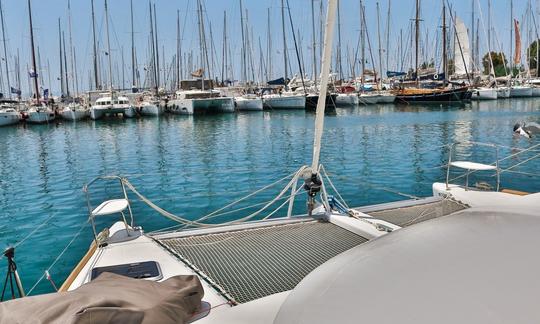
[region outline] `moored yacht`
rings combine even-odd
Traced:
[[[165,109],[161,104],[160,100],[152,96],[144,96],[135,104],[136,108],[140,115],[147,116],[158,116],[162,115]]]
[[[471,89],[472,94],[471,97],[472,100],[496,100],[498,97],[498,92],[496,88],[480,87]]]
[[[510,88],[510,96],[513,97],[531,97],[532,95],[532,87],[528,86],[520,85],[515,85]]]
[[[108,94],[97,99],[90,109],[90,119],[96,120],[101,118],[107,115],[113,115],[120,114],[124,116],[129,118],[134,117],[136,113],[134,107],[130,103],[128,98],[124,96],[116,96],[114,93],[112,96]]]
[[[188,115],[210,113],[227,113],[234,112],[234,101],[232,97],[222,97],[219,91],[211,89],[212,80],[205,80],[204,85],[203,85],[201,80],[183,80],[181,83],[181,90],[177,91],[174,97],[167,102],[167,110],[173,114],[186,114]]]
[[[263,109],[263,99],[254,94],[244,94],[244,95],[236,97],[234,97],[235,105],[238,111],[262,111]]]
[[[36,124],[43,124],[51,122],[55,120],[55,114],[53,110],[47,105],[42,103],[38,105],[30,105],[26,111],[26,119],[25,119],[27,123]]]
[[[499,86],[496,88],[497,92],[497,99],[508,98],[510,98],[510,87],[504,86]]]
[[[74,121],[80,120],[86,118],[90,115],[90,113],[89,109],[79,102],[73,101],[66,105],[60,110],[60,114],[63,119]]]
[[[291,92],[282,92],[284,93],[272,94],[264,94],[262,97],[263,101],[263,105],[265,109],[305,109],[306,101],[306,96],[303,94],[299,94]]]
[[[17,108],[18,108],[18,102],[13,100],[2,100],[0,103],[0,126],[3,126],[17,124],[21,119],[21,115]]]

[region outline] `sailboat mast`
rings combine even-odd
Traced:
[[[415,77],[416,85],[418,86],[419,79],[418,70],[418,66],[419,46],[419,37],[420,33],[419,26],[419,20],[420,0],[416,0],[416,8],[415,29]]]
[[[443,0],[442,9],[442,37],[443,59],[443,72],[444,76],[443,81],[443,85],[446,86],[447,74],[447,43],[446,22],[446,13],[445,0]]]
[[[320,153],[322,136],[324,125],[324,118],[325,104],[327,93],[327,87],[330,70],[332,52],[335,17],[337,4],[337,0],[329,0],[328,5],[326,21],[326,26],[324,35],[322,63],[321,74],[321,78],[319,98],[317,104],[315,123],[315,131],[313,153],[313,159],[311,168],[312,170],[312,174],[316,176],[318,172],[319,166]]]
[[[176,75],[177,73],[176,82],[177,80],[176,89],[180,89],[180,81],[181,77],[180,68],[181,53],[180,44],[180,12],[181,11],[177,10],[177,36],[176,57]]]
[[[68,20],[69,36],[70,58],[71,70],[72,90],[74,90],[76,95],[78,91],[74,76],[76,67],[74,61],[74,50],[72,38],[72,28],[71,11],[70,0],[68,0]]]
[[[283,45],[283,49],[284,67],[285,71],[284,69],[285,76],[284,74],[284,79],[287,80],[288,74],[288,70],[287,49],[286,35],[285,26],[285,21],[284,4],[284,0],[281,0],[281,17],[282,25]]]
[[[62,32],[63,51],[64,69],[65,80],[66,92],[66,96],[69,97],[70,97],[68,69],[67,57],[66,50],[66,44],[65,35],[63,31]]]
[[[340,2],[341,1],[337,0],[337,19],[338,39],[338,45],[337,54],[339,73],[340,80],[343,80],[342,57],[342,52],[341,47],[342,49],[341,36],[341,28],[340,7]]]
[[[109,24],[107,0],[104,1],[105,5],[105,12],[106,32],[107,50],[108,62],[109,65],[108,68],[109,77],[108,75],[109,81],[109,89],[111,93],[111,101],[112,99],[113,84],[112,77],[112,63],[110,42],[109,31]]]
[[[11,98],[11,87],[9,75],[9,71],[8,62],[9,60],[7,54],[7,49],[5,31],[4,18],[2,5],[2,1],[0,0],[0,17],[2,28],[3,47],[5,60],[5,64],[7,83],[7,90],[9,94],[9,98]]]
[[[97,53],[96,36],[95,19],[94,4],[94,0],[91,0],[91,14],[92,20],[93,42],[93,56],[94,74],[95,90],[100,89],[98,73],[98,58]]]
[[[155,47],[156,69],[156,77],[157,75],[156,82],[156,92],[159,91],[160,83],[160,75],[159,52],[158,33],[157,24],[156,7],[154,2],[153,6],[154,26]]]
[[[315,22],[314,5],[314,1],[316,0],[312,0],[311,3],[312,24],[312,51],[313,67],[312,72],[313,70],[313,78],[315,85],[317,81],[317,68],[316,51],[316,47],[315,26]]]
[[[246,68],[246,44],[244,32],[244,20],[243,11],[242,0],[239,0],[240,10],[241,35],[242,43],[241,51],[242,57],[241,56],[242,63],[241,61],[242,76],[242,80],[241,80],[245,85],[246,81],[247,77],[246,78],[247,73]]]
[[[137,87],[136,79],[136,75],[135,54],[134,33],[134,28],[133,7],[133,0],[130,0],[130,10],[131,30],[131,57],[132,77],[132,87]]]
[[[380,91],[382,88],[382,49],[381,45],[380,24],[380,15],[379,2],[376,3],[377,19],[377,30],[378,40],[379,68],[379,77],[377,81]]]
[[[391,7],[391,0],[388,0],[387,17],[386,36],[386,71],[390,70],[389,69],[389,61],[390,43],[389,41],[390,37],[390,27]]]
[[[360,23],[361,51],[362,60],[361,69],[362,69],[361,74],[361,79],[362,91],[364,90],[365,72],[365,33],[364,14],[363,16],[364,9],[362,0],[360,0],[360,17],[361,25]]]
[[[222,84],[224,84],[225,76],[227,72],[227,32],[226,15],[226,11],[224,11],[223,29],[223,33],[222,54],[222,65],[221,78]]]
[[[267,80],[271,80],[269,79],[273,77],[272,69],[272,40],[271,33],[270,8],[267,8],[267,77],[266,75]]]
[[[34,42],[33,25],[32,21],[31,2],[32,1],[28,0],[29,23],[30,31],[31,44],[32,62],[33,73],[34,73],[32,76],[34,80],[34,89],[35,93],[36,101],[39,105],[40,94],[39,91],[38,78],[36,64],[35,46]]]
[[[61,24],[61,20],[62,19],[58,18],[58,26],[59,46],[59,54],[60,74],[60,78],[61,96],[65,95],[64,94],[64,79],[63,64],[62,45],[62,41]]]

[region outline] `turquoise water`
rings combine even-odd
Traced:
[[[292,172],[311,161],[314,115],[299,111],[266,111],[257,113],[186,117],[180,116],[126,120],[87,121],[75,124],[67,123],[37,126],[33,125],[0,128],[0,249],[18,243],[36,229],[35,233],[17,246],[16,259],[24,286],[28,290],[61,252],[87,219],[86,203],[81,187],[98,175],[115,174],[126,176],[143,194],[171,212],[195,219]],[[454,141],[473,141],[494,143],[505,146],[527,148],[540,143],[540,138],[527,139],[513,137],[512,128],[517,121],[540,121],[540,102],[533,99],[473,103],[460,107],[385,105],[338,109],[337,115],[326,117],[321,160],[341,193],[351,206],[357,206],[406,199],[394,192],[417,196],[431,196],[431,183],[445,179],[445,170],[439,167],[447,161],[448,152],[443,146]],[[92,239],[90,227],[86,227],[50,272],[56,284],[61,283],[86,251]],[[150,231],[174,225],[131,196],[136,223]],[[540,191],[540,179],[521,173],[503,173],[502,186],[529,191]],[[488,163],[495,161],[494,150],[470,145],[461,145],[454,150],[458,158]],[[540,158],[516,167],[514,171],[540,174]],[[112,186],[97,186],[93,204],[118,191]],[[505,160],[502,164],[503,169],[538,154],[538,150],[523,156]],[[44,279],[32,293],[51,292],[51,285]],[[266,201],[276,194],[275,190],[245,204]],[[0,280],[4,279],[6,264],[4,258],[0,262]],[[501,147],[500,156],[506,156],[518,151]],[[241,214],[229,214],[216,221],[238,218]],[[300,203],[296,205],[296,212],[304,212],[304,206]],[[483,180],[493,183],[491,175],[484,175]],[[114,219],[104,219],[99,226],[104,226]]]

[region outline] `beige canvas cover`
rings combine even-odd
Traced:
[[[199,279],[195,276],[178,276],[172,277],[162,282],[157,282],[130,278],[110,273],[103,273],[95,280],[72,291],[23,298],[0,303],[0,323],[30,323],[34,324],[43,323],[75,323],[79,324],[94,323],[184,323],[199,309],[204,292]]]

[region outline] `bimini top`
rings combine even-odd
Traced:
[[[537,253],[540,242],[540,216],[526,210],[503,211],[483,209],[470,209],[398,230],[345,252],[328,261],[304,278],[286,299],[273,323],[402,323],[421,324],[444,323],[540,323],[540,313],[538,305],[540,298],[540,258]]]

